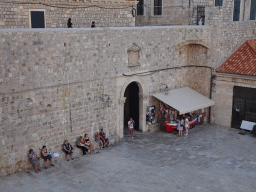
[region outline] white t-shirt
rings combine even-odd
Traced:
[[[189,126],[189,121],[187,117],[185,120],[185,127],[188,128]]]
[[[131,128],[129,129],[134,128],[133,125],[133,121],[128,121],[128,128]]]

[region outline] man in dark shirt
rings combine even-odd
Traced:
[[[109,141],[107,137],[106,139],[106,135],[103,131],[103,130],[102,128],[99,134],[100,136],[101,141],[102,139],[103,145],[103,149],[105,144],[106,142],[106,147],[108,147]]]
[[[93,20],[91,27],[91,28],[95,28],[96,26],[95,27],[95,22]]]

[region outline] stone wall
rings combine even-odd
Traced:
[[[30,10],[41,10],[45,11],[45,18],[46,28],[66,28],[68,19],[72,18],[73,27],[78,28],[84,27],[87,28],[91,26],[92,21],[95,21],[97,27],[109,27],[114,26],[118,27],[129,26],[135,26],[135,19],[132,15],[132,6],[136,5],[137,1],[99,1],[95,2],[89,1],[70,1],[66,0],[60,1],[55,0],[53,1],[47,0],[43,1],[35,0],[37,1],[26,0],[19,3],[14,3],[10,0],[8,1],[0,2],[0,28],[30,28]]]
[[[145,0],[144,3],[145,4],[144,11],[144,15],[142,15],[136,16],[136,26],[155,25],[198,25],[198,21],[197,14],[198,13],[197,8],[198,6],[202,6],[206,8],[210,8],[214,7],[214,0],[176,0],[171,1],[163,0],[162,3],[162,15],[154,15],[154,1],[152,0]]]
[[[188,0],[182,1],[178,0],[172,1],[167,0],[163,0],[162,5],[162,15],[154,15],[154,1],[152,0],[144,0],[144,5],[145,3],[144,10],[144,15],[137,15],[136,18],[136,26],[143,26],[148,25],[152,26],[161,25],[187,25],[188,23]]]
[[[148,95],[159,91],[159,83],[166,83],[172,89],[187,86],[186,77],[187,73],[185,69],[171,69],[180,65],[177,46],[186,41],[199,39],[210,45],[211,29],[207,27],[153,27],[151,28],[123,28],[69,29],[15,29],[1,30],[0,92],[1,98],[0,102],[1,118],[0,124],[1,132],[0,138],[1,142],[0,156],[1,160],[1,175],[7,174],[29,166],[27,159],[27,151],[33,147],[39,154],[39,148],[45,145],[53,152],[60,152],[63,140],[67,138],[73,145],[77,137],[87,132],[93,140],[95,132],[102,128],[111,136],[118,136],[119,132],[118,119],[120,94],[119,89],[120,79],[134,78],[122,75],[150,70],[152,75],[139,76],[149,88],[143,87],[143,94]],[[140,65],[133,67],[128,66],[128,55],[127,51],[134,43],[141,47],[140,56]],[[111,107],[104,106],[105,99],[102,94],[108,94],[113,102]],[[161,69],[163,71],[154,71]]]
[[[78,29],[4,29],[0,30],[1,41],[0,48],[1,59],[0,64],[0,119],[1,139],[0,158],[1,175],[9,174],[20,169],[26,169],[29,165],[27,159],[27,151],[33,147],[37,153],[42,145],[46,145],[52,152],[60,152],[63,140],[68,138],[73,145],[78,136],[87,133],[93,139],[95,132],[102,128],[111,136],[123,137],[122,133],[123,127],[119,125],[123,118],[124,109],[120,106],[125,102],[124,93],[127,85],[131,82],[135,81],[140,83],[140,112],[156,102],[149,95],[160,91],[160,84],[166,84],[172,89],[189,86],[208,97],[210,93],[210,71],[206,68],[187,68],[188,65],[208,66],[215,69],[223,63],[245,40],[256,38],[255,29],[256,21],[247,21],[243,22],[228,22],[211,27],[201,26],[146,27]],[[220,100],[221,95],[225,90],[217,86],[214,91],[219,94],[213,96],[217,106],[212,110],[212,122],[220,125],[222,111],[226,100]],[[135,44],[139,49],[139,64],[132,66],[128,62],[129,50],[133,50]],[[111,107],[105,107],[103,94],[109,95],[113,103]],[[145,123],[142,115],[140,122]],[[228,88],[227,95],[232,88]]]

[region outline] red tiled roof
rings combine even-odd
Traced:
[[[256,39],[250,39],[252,40],[248,40],[233,53],[221,66],[216,69],[217,72],[228,73],[236,74],[251,75],[256,75]]]

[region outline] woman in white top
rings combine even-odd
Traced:
[[[128,126],[130,133],[129,134],[131,138],[132,139],[133,139],[132,134],[133,134],[135,122],[134,121],[131,117],[129,122],[128,120]]]
[[[188,117],[189,116],[185,115],[185,126],[186,134],[183,135],[188,135],[189,123]]]

